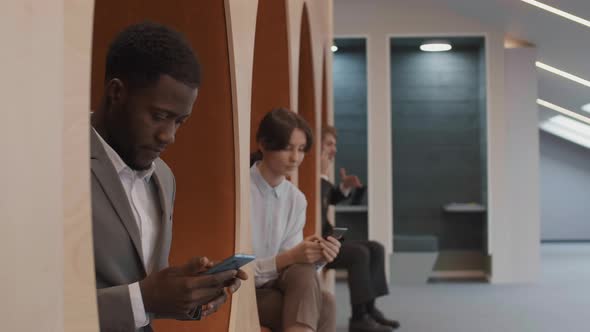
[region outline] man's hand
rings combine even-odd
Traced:
[[[225,285],[235,286],[236,277],[241,278],[245,276],[243,271],[232,270],[211,275],[199,275],[212,266],[211,262],[206,257],[194,259],[182,267],[170,267],[160,271],[152,273],[139,283],[146,312],[152,313],[163,316],[176,317],[185,317],[198,306],[208,304],[215,300],[220,306],[225,300]],[[223,302],[219,303],[222,298]]]
[[[227,283],[226,286],[227,293],[225,291],[223,294],[206,304],[202,313],[202,317],[208,316],[218,311],[219,307],[225,303],[227,299],[227,294],[228,293],[231,294],[235,293],[241,286],[241,280],[248,280],[248,275],[242,270],[238,270],[235,278]]]
[[[357,176],[353,175],[347,175],[346,170],[345,168],[341,168],[340,171],[341,184],[342,184],[344,190],[350,190],[348,189],[358,188],[362,187],[362,184],[360,180]]]

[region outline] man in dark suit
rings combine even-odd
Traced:
[[[150,322],[155,318],[197,319],[215,312],[227,300],[226,291],[235,292],[240,286],[240,280],[248,278],[242,270],[235,270],[209,275],[200,275],[212,265],[206,257],[196,257],[182,266],[168,268],[168,258],[171,242],[175,183],[173,173],[158,156],[169,144],[173,143],[177,129],[191,114],[200,82],[200,68],[194,52],[182,35],[166,27],[148,22],[128,27],[119,34],[111,44],[107,55],[104,93],[100,107],[91,117],[91,184],[94,252],[100,331],[151,331]]]
[[[388,319],[375,307],[375,298],[389,294],[385,272],[385,253],[382,245],[374,241],[356,241],[344,240],[337,258],[332,262],[326,265],[326,268],[339,269],[346,269],[348,273],[348,281],[352,311],[349,327],[349,332],[386,332],[399,327],[399,322]],[[331,234],[333,227],[328,218],[328,206],[337,204],[347,198],[351,191],[363,186],[357,176],[346,174],[345,168],[340,170],[341,184],[337,186],[330,182],[327,176],[329,166],[333,163],[336,152],[336,144],[337,134],[334,127],[327,126],[322,130],[321,151],[322,232],[324,236]]]

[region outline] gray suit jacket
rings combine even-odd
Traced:
[[[91,129],[91,178],[92,212],[95,268],[100,330],[104,332],[124,332],[135,331],[134,318],[128,289],[128,285],[143,279],[146,275],[142,259],[142,252],[140,234],[128,200],[118,175],[104,148],[95,132]],[[157,159],[155,171],[151,179],[158,190],[160,207],[162,212],[162,225],[154,256],[154,271],[167,267],[172,235],[172,219],[175,190],[175,181],[171,170],[161,159]],[[142,331],[152,331],[149,326]]]

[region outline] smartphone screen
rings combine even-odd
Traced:
[[[236,270],[247,264],[255,259],[255,255],[236,254],[216,264],[203,274],[213,274],[223,272],[230,270]]]
[[[335,238],[336,239],[340,240],[346,232],[347,232],[348,228],[334,227],[332,233],[328,236],[331,236]]]

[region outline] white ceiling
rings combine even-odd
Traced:
[[[487,24],[500,27],[511,37],[527,41],[536,45],[538,52],[537,60],[590,81],[590,28],[571,21],[528,4],[519,0],[438,0],[442,4],[464,16],[471,17]],[[579,108],[584,104],[590,103],[590,88],[584,86],[539,69],[538,80],[539,98],[543,99],[586,116],[590,116]],[[590,0],[538,0],[542,2],[590,21]],[[543,118],[557,113],[544,109],[540,111]]]

